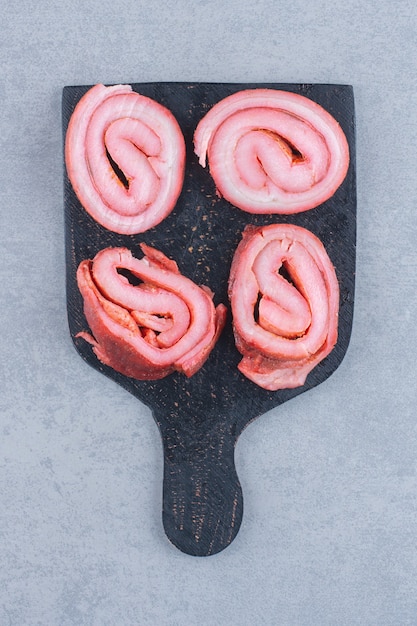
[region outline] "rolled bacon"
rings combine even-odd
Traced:
[[[349,163],[349,150],[346,138],[339,124],[328,112],[315,102],[298,94],[277,90],[260,88],[240,91],[218,102],[205,116],[197,126],[194,137],[194,147],[200,163],[204,168],[208,159],[210,172],[219,194],[235,206],[250,213],[261,213],[292,214],[311,209],[324,202],[332,196],[345,178]]]
[[[83,331],[77,335],[92,344],[94,352],[100,361],[126,376],[141,380],[154,380],[162,378],[175,371],[183,372],[188,377],[200,369],[208,357],[225,323],[226,307],[220,303],[216,309],[212,301],[213,293],[206,287],[200,287],[180,273],[176,262],[169,259],[161,252],[145,244],[140,244],[145,257],[140,259],[134,258],[127,248],[108,248],[99,252],[94,259],[81,261],[77,271],[77,282],[84,300],[84,312],[92,334]]]
[[[312,369],[330,353],[336,343],[338,330],[339,286],[334,268],[321,241],[308,230],[294,225],[274,224],[260,227],[247,226],[233,258],[229,282],[229,294],[233,319],[233,327],[236,345],[243,357],[238,367],[245,376],[259,386],[268,390],[301,387]]]
[[[131,85],[118,85],[107,87],[99,84],[91,88],[79,101],[71,117],[66,135],[65,156],[68,175],[78,199],[87,212],[104,227],[119,234],[132,234],[141,233],[157,225],[173,210],[183,185],[185,164],[185,142],[179,126],[172,113],[156,101],[132,91]]]

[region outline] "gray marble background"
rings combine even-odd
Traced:
[[[263,0],[248,4],[239,0],[91,1],[3,0],[0,30],[0,311],[1,315],[0,414],[0,625],[91,626],[169,625],[238,626],[417,625],[417,568],[416,271],[417,8],[415,2]],[[328,381],[257,420],[243,433],[236,450],[236,462],[245,497],[245,518],[237,539],[223,553],[207,558],[192,558],[176,550],[166,539],[161,522],[162,447],[150,411],[135,398],[84,363],[71,345],[66,318],[62,173],[61,92],[63,85],[160,81],[336,82],[353,84],[357,108],[358,262],[355,319],[350,348],[341,366]]]

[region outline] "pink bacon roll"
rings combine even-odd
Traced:
[[[108,248],[99,252],[93,260],[82,261],[77,271],[77,283],[84,300],[84,312],[92,334],[83,331],[77,335],[92,344],[94,352],[100,361],[126,376],[141,380],[154,380],[162,378],[177,370],[190,377],[201,368],[212,350],[225,323],[226,307],[221,304],[215,308],[212,300],[213,294],[208,287],[200,287],[180,273],[176,262],[169,259],[161,252],[145,244],[140,244],[145,257],[137,260],[127,248]]]
[[[185,142],[180,128],[172,113],[154,100],[132,91],[131,85],[118,85],[107,87],[100,84],[91,88],[79,101],[71,117],[66,135],[65,156],[68,175],[74,190],[81,204],[91,217],[107,229],[120,234],[135,234],[143,232],[157,225],[173,210],[183,185],[185,164]]]
[[[251,213],[293,214],[314,208],[331,197],[344,180],[349,164],[349,150],[346,138],[338,122],[322,107],[306,97],[290,92],[262,88],[240,91],[218,102],[199,123],[194,134],[194,147],[200,163],[204,168],[207,161],[219,195],[237,207]]]
[[[248,378],[262,388],[273,390],[297,387],[303,385],[309,372],[331,352],[337,340],[338,328],[339,286],[334,268],[321,241],[308,230],[294,225],[275,224],[261,227],[247,226],[233,259],[229,282],[229,290],[236,346],[243,357],[237,368]]]

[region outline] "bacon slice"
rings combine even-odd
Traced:
[[[131,85],[118,85],[107,87],[100,84],[91,88],[79,101],[71,117],[66,135],[65,156],[68,175],[77,196],[86,211],[99,223],[106,228],[120,234],[134,234],[143,232],[159,224],[174,208],[183,185],[185,164],[185,142],[179,126],[172,113],[156,101],[132,91]]]
[[[261,213],[292,214],[311,209],[324,202],[332,196],[345,178],[349,163],[349,150],[346,138],[339,124],[328,112],[315,102],[298,94],[272,89],[250,89],[238,92],[218,102],[199,123],[194,134],[194,147],[200,163],[204,168],[208,159],[210,172],[216,185],[218,193],[235,206],[250,213]]]
[[[294,225],[275,224],[261,227],[247,226],[233,258],[229,281],[229,290],[236,346],[243,357],[237,368],[248,378],[259,386],[269,390],[293,388],[303,385],[309,372],[330,353],[336,343],[338,330],[339,286],[334,268],[320,240],[308,230]]]
[[[208,357],[224,326],[226,318],[226,307],[221,304],[215,308],[212,300],[213,294],[207,287],[200,287],[180,273],[177,264],[159,251],[145,244],[140,244],[145,257],[140,259],[134,258],[127,248],[108,248],[99,252],[94,259],[81,261],[77,271],[77,282],[84,300],[84,312],[92,333],[82,332],[77,335],[92,344],[94,352],[100,361],[124,375],[140,380],[154,380],[162,378],[177,370],[189,377],[200,369]]]

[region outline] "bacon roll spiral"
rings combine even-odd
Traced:
[[[68,175],[74,190],[83,207],[96,221],[109,230],[121,234],[132,234],[141,233],[159,224],[174,208],[183,185],[185,164],[185,142],[178,123],[170,111],[154,100],[132,91],[131,85],[118,85],[107,87],[100,84],[91,88],[79,101],[71,117],[66,135],[65,156]]]
[[[233,258],[229,282],[229,294],[233,319],[233,327],[236,345],[243,358],[237,367],[245,376],[259,386],[269,390],[292,388],[303,385],[309,372],[331,352],[337,340],[338,328],[339,288],[335,270],[321,241],[308,230],[294,225],[275,224],[267,226],[247,226]]]
[[[311,209],[324,202],[333,195],[345,178],[349,163],[349,150],[346,138],[338,122],[322,107],[308,98],[297,94],[278,90],[258,88],[240,91],[218,102],[199,123],[194,134],[194,147],[200,163],[204,168],[208,159],[210,172],[219,194],[235,206],[250,213],[262,213],[291,214]]]
[[[126,376],[141,380],[154,380],[162,378],[177,370],[190,377],[205,363],[225,323],[226,307],[220,303],[216,309],[212,301],[213,293],[206,287],[200,287],[180,273],[176,262],[169,259],[161,252],[145,244],[140,244],[145,257],[140,259],[134,258],[127,248],[108,248],[99,252],[93,260],[82,260],[77,271],[77,282],[84,300],[84,312],[91,331],[78,333],[77,337],[81,337],[93,345],[94,352],[100,361]]]

